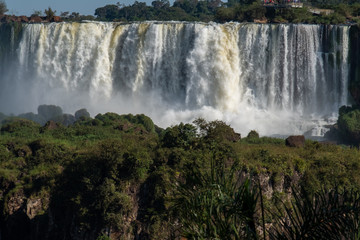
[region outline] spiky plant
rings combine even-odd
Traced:
[[[255,215],[258,194],[251,185],[249,179],[243,179],[234,164],[230,169],[226,170],[225,167],[217,167],[212,162],[210,172],[201,173],[195,170],[189,175],[185,184],[181,184],[177,186],[177,193],[173,203],[173,209],[177,214],[182,226],[181,231],[183,236],[189,239],[257,239]]]
[[[349,191],[345,190],[341,191],[337,187],[330,191],[324,190],[314,194],[311,194],[304,189],[297,190],[293,188],[292,200],[290,204],[282,202],[281,206],[278,206],[274,225],[269,232],[270,239],[277,239],[275,240],[288,239],[298,240],[305,239],[323,240],[352,239],[360,239],[359,230],[360,193],[356,191]]]

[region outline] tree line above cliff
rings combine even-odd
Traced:
[[[298,8],[284,7],[277,7],[276,0],[274,6],[264,6],[263,1],[255,0],[231,0],[225,3],[220,0],[208,0],[204,1],[192,0],[176,0],[171,7],[169,0],[157,0],[152,2],[151,6],[147,6],[145,2],[141,2],[135,1],[134,4],[127,6],[119,3],[115,5],[108,5],[96,9],[95,14],[98,20],[109,21],[137,21],[152,20],[167,21],[171,20],[182,21],[202,21],[206,22],[210,21],[223,22],[229,21],[268,22],[274,22],[283,23],[287,22],[296,23],[310,23],[333,24],[356,22],[360,22],[360,1],[341,1],[337,0],[329,1],[309,1],[305,3],[303,7]],[[317,8],[325,8],[329,10],[324,12],[317,12],[312,9]]]
[[[234,21],[243,22],[259,22],[264,23],[268,22],[281,23],[305,23],[328,24],[360,23],[360,0],[314,0],[304,1],[302,7],[281,7],[280,0],[262,1],[264,0],[230,0],[226,2],[219,0],[176,0],[172,6],[168,0],[154,0],[149,7],[145,2],[136,1],[131,5],[127,5],[119,3],[97,8],[94,13],[96,17],[92,15],[82,15],[76,12],[62,12],[58,15],[65,21],[99,20],[100,21],[122,21],[126,22],[151,20],[160,21],[200,21],[207,22],[211,21],[220,22]],[[56,13],[50,7],[44,11],[34,11],[31,17],[38,17],[44,15],[44,19],[53,19]],[[7,9],[4,1],[0,1],[0,16],[6,13]],[[60,19],[55,20],[60,22]]]

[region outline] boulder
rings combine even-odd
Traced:
[[[2,17],[2,22],[10,23],[11,22],[16,22],[17,21],[17,17],[8,15],[4,15],[3,19]]]
[[[28,22],[33,23],[41,23],[43,21],[41,17],[39,16],[31,16],[30,19],[30,21]]]
[[[56,129],[60,127],[60,124],[54,121],[51,120],[47,122],[43,128],[43,130],[51,130]]]
[[[25,23],[29,22],[29,21],[28,17],[24,16],[19,16],[18,19],[19,22]]]
[[[61,17],[57,16],[53,16],[50,20],[50,22],[62,22],[62,21]]]
[[[51,105],[40,105],[38,108],[38,114],[44,118],[46,122],[47,121],[52,120],[57,117],[63,115],[63,111],[62,110],[59,106]]]
[[[304,135],[299,135],[297,136],[289,136],[285,141],[286,146],[293,147],[304,147],[305,145],[305,139]]]

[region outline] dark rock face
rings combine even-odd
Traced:
[[[63,21],[60,16],[55,16],[50,19],[47,19],[43,17],[37,16],[33,16],[29,17],[25,16],[5,15],[0,15],[0,22],[4,22],[9,23],[13,22],[28,23],[32,23],[51,22],[61,22]]]
[[[57,123],[51,120],[52,121],[48,121],[43,128],[45,130],[51,130],[56,129],[60,127],[59,123]]]
[[[63,115],[63,113],[62,109],[58,106],[52,105],[40,105],[38,108],[38,115],[42,116],[46,121],[50,120]]]
[[[356,104],[360,106],[360,67],[358,63],[358,59],[360,58],[360,27],[355,25],[350,27],[350,39],[351,51],[349,52],[350,56],[349,55],[350,63],[350,78],[349,91],[351,95],[356,103]]]
[[[75,116],[76,120],[78,120],[82,117],[89,118],[90,116],[89,112],[85,109],[81,109],[75,112]]]
[[[297,136],[289,136],[285,141],[286,146],[293,147],[304,147],[305,145],[305,137],[303,135],[299,135]]]
[[[76,120],[76,119],[73,115],[69,114],[63,114],[62,117],[62,121],[61,123],[66,126],[72,125]]]

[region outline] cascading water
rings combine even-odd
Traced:
[[[323,135],[322,125],[332,120],[340,106],[348,102],[348,82],[349,26],[246,24],[235,23],[219,24],[212,23],[150,22],[128,24],[90,22],[80,23],[27,24],[23,26],[22,36],[16,48],[16,57],[3,72],[0,81],[0,111],[20,113],[34,111],[39,104],[56,104],[71,112],[85,106],[93,113],[111,111],[122,113],[144,113],[153,118],[156,123],[163,127],[183,121],[188,122],[200,116],[210,120],[218,119],[223,120],[230,124],[238,131],[245,134],[250,130],[255,129],[263,135],[280,134],[300,134],[312,129],[312,135]]]

